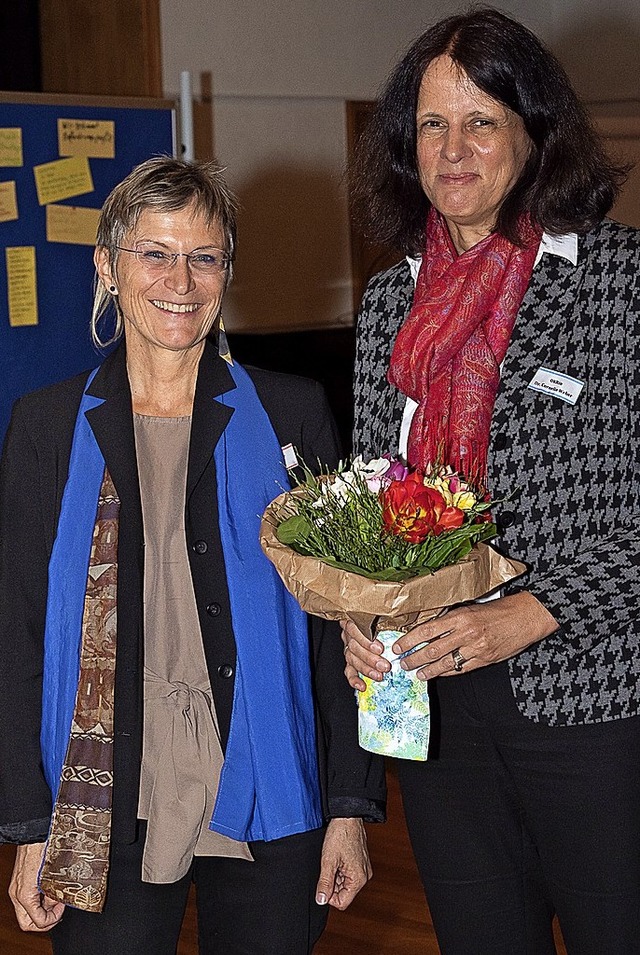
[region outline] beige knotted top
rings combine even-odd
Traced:
[[[134,415],[134,423],[145,537],[144,610],[144,715],[143,748],[139,803],[139,817],[148,820],[142,872],[142,881],[157,883],[175,882],[186,873],[194,855],[252,858],[248,845],[208,830],[224,758],[206,662],[185,538],[184,509],[191,417],[165,418]]]

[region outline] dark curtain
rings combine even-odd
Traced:
[[[2,54],[0,58],[0,89],[8,91],[33,92],[41,91],[41,77],[39,23],[39,7],[38,0],[5,0],[0,5],[0,36],[2,40]]]
[[[347,454],[351,449],[351,433],[353,421],[352,381],[355,346],[355,328],[345,328],[263,335],[251,334],[229,334],[230,350],[239,362],[277,371],[304,376],[322,382],[339,429],[343,453]]]

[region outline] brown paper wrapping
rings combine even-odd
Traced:
[[[445,567],[432,574],[397,582],[375,580],[331,566],[316,558],[301,555],[277,539],[276,526],[282,520],[281,511],[287,496],[296,491],[281,495],[272,502],[263,515],[260,533],[260,540],[263,551],[272,562],[285,585],[306,612],[331,620],[351,618],[361,631],[373,635],[383,629],[408,629],[436,616],[446,608],[481,597],[525,572],[525,565],[501,555],[486,543],[475,544],[469,556],[456,564]]]

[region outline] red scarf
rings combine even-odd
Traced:
[[[439,461],[482,483],[485,481],[490,424],[500,379],[500,366],[506,353],[519,308],[529,283],[542,232],[524,219],[519,225],[524,247],[518,247],[495,232],[462,254],[457,253],[443,217],[432,206],[427,220],[426,243],[411,310],[396,339],[387,379],[418,404],[410,429],[407,457],[411,465],[424,468],[431,462]]]

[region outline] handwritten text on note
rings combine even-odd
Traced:
[[[115,158],[115,123],[111,121],[104,121],[65,119],[58,118],[58,139],[60,156],[79,156],[105,158]]]
[[[100,214],[100,209],[51,204],[46,206],[46,241],[95,246],[98,222]]]
[[[14,327],[38,325],[35,247],[31,246],[6,247],[6,258],[8,293],[9,319],[10,325]]]
[[[22,136],[22,128],[0,127],[0,166],[7,167],[19,167],[23,166]]]
[[[19,216],[18,211],[15,180],[6,181],[0,182],[0,222],[4,222],[17,220]]]
[[[93,191],[94,187],[87,157],[76,156],[34,166],[34,173],[39,204],[44,205]]]

